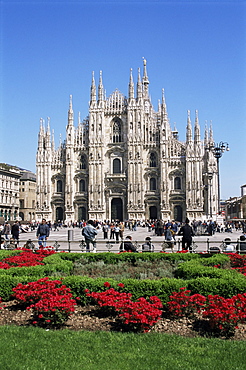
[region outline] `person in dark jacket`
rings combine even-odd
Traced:
[[[122,242],[120,247],[120,251],[123,251],[123,249],[127,252],[134,252],[136,253],[137,251],[133,244],[132,243],[132,238],[131,236],[127,236],[125,240],[125,241]]]
[[[189,224],[189,220],[190,219],[186,218],[185,225],[183,225],[180,229],[178,233],[178,235],[182,235],[182,250],[188,250],[192,251],[191,245],[192,243],[192,238],[194,235],[193,229],[192,228]]]
[[[13,224],[11,229],[12,237],[17,243],[18,246],[19,242],[19,225],[18,221],[15,221],[14,224]]]
[[[46,240],[47,240],[49,236],[50,230],[49,226],[47,224],[45,219],[42,219],[42,223],[38,226],[36,235],[38,239],[38,242],[39,246],[43,246],[45,249],[46,245]]]

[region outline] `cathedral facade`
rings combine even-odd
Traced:
[[[184,142],[179,141],[178,132],[170,126],[163,89],[157,111],[155,111],[150,99],[146,60],[144,60],[142,77],[139,68],[136,86],[133,81],[132,69],[130,73],[127,98],[117,89],[109,97],[105,97],[101,71],[97,88],[93,72],[88,117],[75,126],[71,95],[69,106],[65,140],[55,149],[54,136],[50,131],[49,118],[46,128],[41,118],[36,160],[37,194],[36,215],[37,219],[72,221],[92,219],[101,220],[158,219],[183,221],[186,217],[199,220],[216,215],[218,206],[218,173],[217,164],[211,150],[213,143],[213,135],[211,125],[209,131],[205,126],[204,140],[201,136],[197,110],[194,125],[192,125],[189,110],[186,127],[186,138]]]

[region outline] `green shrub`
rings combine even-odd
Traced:
[[[209,294],[214,295],[219,295],[225,298],[229,298],[237,294],[246,292],[246,279],[242,279],[239,273],[237,277],[232,277],[228,279],[218,278],[201,277],[194,279],[188,280],[185,282],[187,289],[191,290],[191,294],[200,294],[206,296]]]
[[[238,272],[234,270],[228,270],[207,266],[203,266],[199,260],[195,261],[190,261],[179,264],[175,272],[175,276],[184,279],[192,279],[198,277],[206,276],[212,278],[227,278],[234,277],[238,276]],[[242,278],[244,278],[243,274],[242,276],[241,274]]]
[[[0,250],[0,261],[4,259],[5,258],[12,256],[18,255],[21,251],[22,250]]]

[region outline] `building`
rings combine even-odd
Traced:
[[[133,81],[133,74],[131,69],[128,87],[128,97],[124,96],[119,90],[115,90],[107,99],[105,95],[101,72],[97,88],[93,72],[88,117],[81,122],[80,117],[77,127],[75,127],[71,95],[70,99],[66,132],[66,139],[56,150],[53,133],[51,136],[49,119],[46,127],[41,118],[36,161],[37,187],[37,196],[36,215],[38,221],[43,217],[52,221],[57,219],[66,221],[92,218],[100,220],[151,219],[175,219],[181,221],[187,216],[191,219],[201,219],[215,216],[218,211],[218,173],[216,161],[211,150],[213,142],[212,128],[205,127],[203,141],[201,137],[197,110],[193,128],[189,110],[186,128],[186,138],[184,142],[179,141],[177,130],[170,125],[165,101],[164,90],[156,112],[150,100],[146,60],[144,61],[142,78],[139,69],[136,86]]]
[[[18,219],[19,213],[19,180],[21,176],[21,173],[19,168],[4,163],[0,163],[0,220],[2,224],[5,221],[12,221]]]
[[[29,171],[25,170],[21,170],[20,186],[19,193],[19,216],[21,220],[31,222],[35,220],[36,218],[35,214],[36,202],[36,175],[33,173]]]
[[[246,185],[242,185],[244,186],[241,186],[241,196],[239,197],[233,197],[229,198],[226,202],[226,211],[227,219],[230,220],[237,219],[246,220]]]

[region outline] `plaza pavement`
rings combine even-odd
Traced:
[[[61,228],[57,231],[52,230],[47,242],[47,246],[54,246],[55,242],[56,242],[60,245],[58,250],[61,251],[81,252],[82,250],[79,244],[83,238],[81,233],[83,229],[77,228]],[[235,230],[231,233],[224,232],[220,233],[216,233],[212,236],[204,235],[193,237],[193,242],[197,245],[196,252],[200,252],[207,251],[208,242],[210,246],[219,246],[225,238],[231,238],[233,244],[235,245],[242,232],[241,230],[237,231]],[[151,237],[151,240],[155,247],[155,251],[158,252],[162,250],[162,244],[164,240],[164,236],[156,236],[152,231],[148,233],[148,228],[139,226],[136,231],[125,229],[124,234],[124,238],[131,234],[133,242],[137,241],[138,245],[142,245],[147,236]],[[105,252],[109,250],[107,247],[107,240],[103,240],[103,234],[102,230],[98,230],[97,241],[97,252]],[[36,230],[26,233],[20,233],[20,246],[22,247],[29,238],[37,245]],[[115,253],[119,252],[120,243],[116,243],[115,240],[109,240],[108,246],[110,247],[110,251]],[[176,236],[176,244],[174,250],[181,250],[181,236]],[[72,235],[71,242],[68,241],[68,234]],[[167,249],[166,252],[171,252],[171,249]]]

